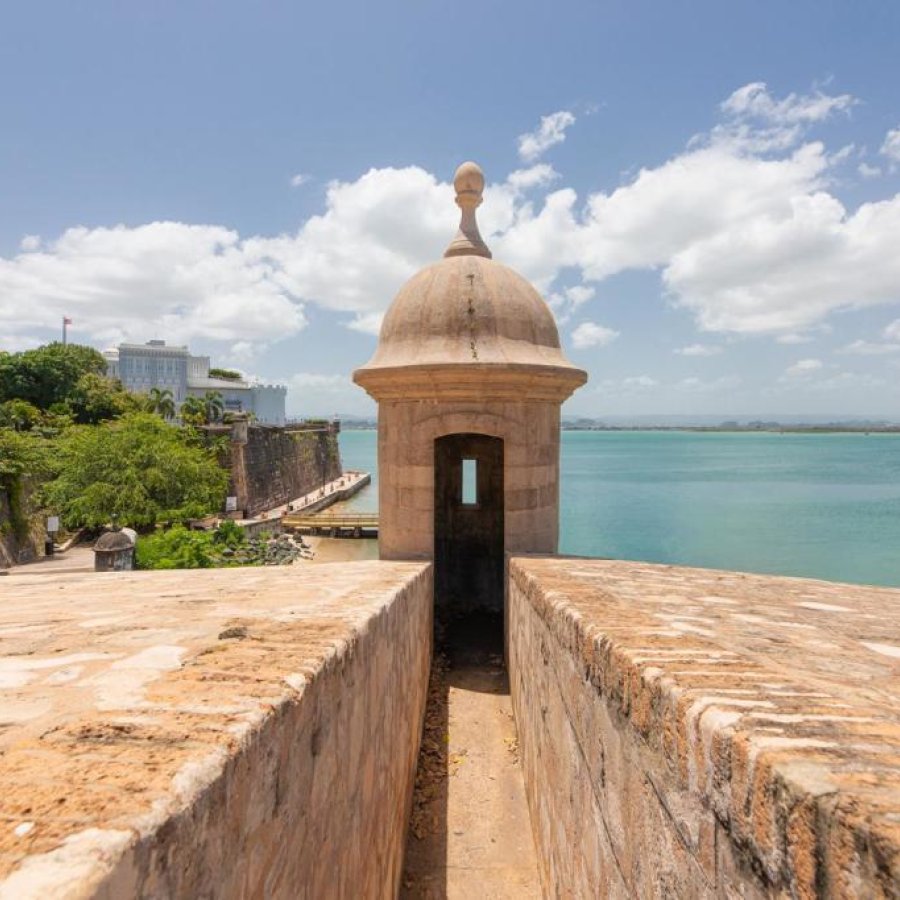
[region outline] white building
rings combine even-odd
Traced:
[[[170,346],[161,340],[152,340],[144,344],[120,344],[117,348],[104,351],[108,375],[119,379],[127,390],[146,394],[153,388],[170,390],[177,407],[189,396],[203,397],[206,392],[213,391],[221,394],[226,412],[250,412],[263,424],[285,425],[286,386],[253,383],[243,379],[224,379],[210,376],[210,358],[206,356],[192,356],[187,346]]]

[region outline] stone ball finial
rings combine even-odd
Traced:
[[[472,161],[466,161],[458,167],[454,176],[454,186],[456,193],[456,202],[462,212],[460,227],[455,237],[445,252],[444,257],[471,255],[491,258],[492,254],[480,236],[474,210],[482,203],[485,181],[484,175],[480,167]]]
[[[485,181],[484,175],[480,167],[472,161],[466,161],[457,168],[454,178],[454,187],[456,191],[456,201],[459,206],[469,205],[476,206],[481,205]]]

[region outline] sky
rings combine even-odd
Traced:
[[[566,353],[591,379],[563,408],[571,416],[867,417],[900,420],[900,10],[896,0],[757,2],[491,2],[452,5],[428,0],[306,4],[291,2],[29,2],[0,7],[0,350],[22,350],[59,337],[61,317],[71,317],[70,340],[105,347],[162,338],[262,381],[288,384],[288,414],[372,415],[375,406],[349,375],[372,355],[382,314],[407,277],[440,257],[459,223],[450,182],[457,164],[469,158],[483,166],[488,183],[478,222],[495,259],[527,276],[551,304]]]

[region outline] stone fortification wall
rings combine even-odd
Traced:
[[[318,488],[342,474],[337,429],[330,427],[312,430],[297,430],[265,426],[251,425],[235,431],[230,443],[226,462],[231,474],[230,492],[237,497],[238,510],[242,510],[248,518],[268,509],[285,504]]]
[[[431,637],[431,568],[415,563],[361,562],[269,570],[193,571],[61,576],[13,575],[0,580],[0,640],[5,728],[0,739],[0,897],[18,899],[147,897],[381,898],[397,895],[429,673]]]
[[[25,487],[20,493],[18,503],[22,505],[24,513],[28,519],[25,527],[15,525],[13,511],[13,500],[8,491],[0,487],[0,568],[6,568],[16,564],[31,561],[43,552],[44,531],[40,520],[30,514],[29,491]]]
[[[510,562],[508,651],[512,692],[530,808],[547,896],[672,897],[899,897],[900,889],[900,591],[810,581],[597,560],[519,558]]]
[[[559,403],[544,401],[447,401],[437,404],[431,401],[391,401],[379,404],[379,479],[380,553],[384,559],[432,558],[434,545],[435,438],[454,433],[477,433],[504,439],[504,545],[508,552],[556,552],[558,532]]]

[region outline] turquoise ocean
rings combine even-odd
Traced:
[[[867,584],[900,586],[900,435],[868,434],[804,434],[649,431],[585,432],[564,431],[561,438],[561,553],[801,576]],[[377,511],[377,432],[347,430],[339,437],[344,466],[372,472],[373,484],[350,502],[355,509]]]

